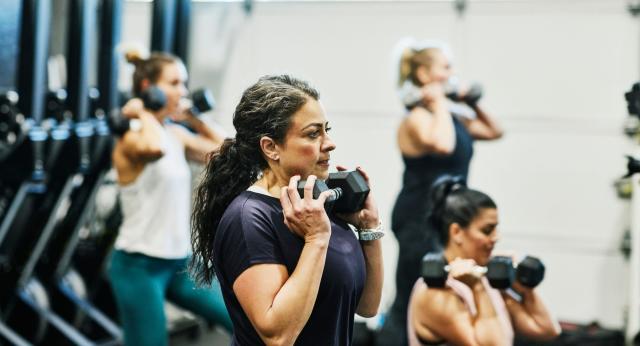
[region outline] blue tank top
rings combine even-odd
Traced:
[[[415,158],[403,156],[405,167],[403,178],[403,185],[395,204],[392,215],[392,228],[396,233],[401,232],[407,223],[413,221],[421,225],[426,224],[428,213],[430,209],[428,201],[428,193],[431,186],[438,177],[445,174],[462,176],[466,180],[468,176],[469,165],[473,154],[473,138],[463,124],[454,115],[453,120],[456,139],[454,151],[449,155],[433,154],[428,154]]]

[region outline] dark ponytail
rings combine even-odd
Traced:
[[[429,216],[429,220],[433,227],[438,231],[442,245],[446,246],[449,239],[449,228],[451,224],[456,223],[463,228],[467,227],[478,214],[481,209],[488,208],[497,208],[496,204],[489,196],[482,192],[468,188],[464,179],[458,176],[454,176],[444,175],[436,180],[431,187],[429,194],[429,199],[431,206],[431,211]]]
[[[212,264],[213,254],[213,243],[219,223],[229,204],[242,192],[254,183],[268,166],[260,147],[260,139],[265,136],[269,137],[279,144],[283,142],[290,125],[292,116],[311,98],[317,100],[319,96],[317,91],[304,82],[288,76],[265,76],[245,91],[234,113],[233,123],[236,130],[236,139],[226,139],[220,148],[212,153],[206,167],[203,178],[196,190],[195,199],[191,221],[192,227],[191,239],[193,251],[190,267],[193,274],[199,284],[210,284],[216,274]]]

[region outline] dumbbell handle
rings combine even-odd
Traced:
[[[326,200],[327,202],[331,202],[337,200],[341,197],[343,192],[342,188],[338,187],[331,189],[328,190],[332,192],[328,198]]]
[[[476,266],[478,265],[474,266],[473,267],[472,271],[474,275],[478,276],[482,276],[486,274],[488,272],[488,268],[484,266]],[[450,271],[450,265],[445,265],[444,269],[448,274]]]

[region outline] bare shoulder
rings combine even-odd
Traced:
[[[467,310],[466,309],[463,302],[457,294],[450,288],[430,288],[423,284],[417,288],[415,295],[415,302],[421,312],[431,317],[440,319],[444,318],[449,319],[453,313]]]
[[[193,135],[185,127],[179,124],[171,123],[169,123],[165,125],[167,130],[176,135],[177,136],[184,136]]]
[[[430,122],[431,117],[431,113],[426,109],[422,107],[415,107],[405,115],[403,119],[400,123],[398,130],[400,133],[404,132],[408,132],[410,133],[415,132],[418,128],[422,128]]]
[[[414,293],[414,297],[411,303],[410,308],[414,317],[412,323],[417,334],[421,339],[437,342],[445,339],[449,342],[456,344],[467,345],[473,345],[473,333],[471,317],[470,313],[458,295],[451,288],[429,288],[425,285],[421,285]]]
[[[407,115],[405,121],[407,122],[411,122],[429,120],[431,115],[430,111],[423,107],[414,107]]]

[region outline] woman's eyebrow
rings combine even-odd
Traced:
[[[321,123],[311,123],[301,129],[304,130],[310,127],[318,127],[322,128],[324,125]]]

